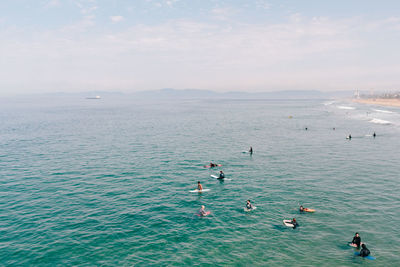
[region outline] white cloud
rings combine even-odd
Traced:
[[[117,23],[123,21],[124,17],[122,16],[116,15],[118,16],[111,16],[110,18],[113,23]]]
[[[230,7],[226,7],[222,8],[217,7],[212,9],[211,12],[213,18],[218,20],[225,21],[229,19],[234,15],[238,13],[239,12],[235,9]]]
[[[57,90],[72,88],[82,90],[87,84],[106,90],[118,89],[133,90],[168,87],[185,88],[202,88],[222,90],[265,90],[306,88],[311,89],[349,89],[372,85],[391,86],[398,84],[398,72],[400,59],[397,52],[398,40],[391,48],[383,41],[378,40],[373,37],[384,29],[391,29],[400,22],[396,19],[371,22],[377,28],[366,27],[363,18],[340,20],[334,20],[324,17],[318,17],[307,19],[298,15],[286,22],[271,24],[221,24],[201,23],[189,20],[175,20],[159,25],[138,25],[124,30],[95,34],[79,24],[59,30],[44,32],[20,33],[0,32],[1,41],[0,85],[13,85],[20,88],[36,86],[50,90],[57,83]],[[82,34],[77,34],[79,28]]]
[[[59,7],[61,4],[59,0],[51,0],[47,1],[44,5],[44,9],[45,8],[49,9],[47,8]]]

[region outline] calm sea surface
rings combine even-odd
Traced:
[[[300,101],[183,100],[150,102],[116,98],[95,100],[57,98],[53,99],[0,100],[0,266],[180,266],[184,265],[255,266],[400,266],[400,109],[322,100]],[[354,256],[354,249],[347,246],[356,231],[377,259],[373,261]],[[300,227],[294,230],[283,225],[282,219],[297,218]],[[209,175],[216,174],[221,168],[231,180],[222,183]],[[200,194],[188,192],[196,187],[197,180],[212,191]],[[202,204],[212,214],[204,219],[195,215]],[[248,214],[242,210],[248,198],[258,209]],[[301,214],[297,211],[299,204],[316,209],[315,213]],[[222,164],[220,168],[211,170],[201,167],[211,161]],[[253,145],[254,155],[241,153]],[[348,134],[352,135],[352,140],[345,140]],[[375,131],[378,136],[374,139],[371,135]]]

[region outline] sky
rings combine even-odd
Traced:
[[[132,92],[165,88],[186,89],[205,89],[223,92],[232,91],[255,92],[285,90],[310,90],[331,91],[356,89],[382,91],[400,90],[400,1],[344,0],[329,1],[315,0],[233,0],[229,1],[197,0],[5,0],[0,2],[0,95],[58,92],[105,91]]]

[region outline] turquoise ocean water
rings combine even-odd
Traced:
[[[71,99],[0,101],[0,266],[180,266],[184,265],[249,266],[400,266],[400,212],[399,158],[400,109],[324,100],[209,100],[143,101],[104,98],[100,100]],[[353,255],[355,250],[346,245],[357,231],[377,260],[366,260]],[[283,226],[282,219],[297,218],[300,227],[294,230]],[[200,194],[188,192],[196,187],[197,180],[212,191]],[[221,182],[209,176],[223,169],[229,181]],[[299,203],[317,210],[312,214],[298,214]],[[212,213],[203,219],[195,215],[202,204]],[[257,210],[247,213],[242,210],[247,199],[251,199]],[[224,166],[211,170],[201,167],[211,160]],[[251,146],[255,149],[252,155],[240,153]],[[351,141],[344,139],[350,132],[353,137]],[[375,130],[377,138],[370,136]]]

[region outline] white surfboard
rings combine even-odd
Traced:
[[[192,190],[188,192],[196,193],[207,192],[211,190],[209,189],[205,189],[201,190],[195,189],[196,190]]]
[[[294,226],[291,222],[291,220],[283,220],[283,223],[285,226],[293,228]]]

